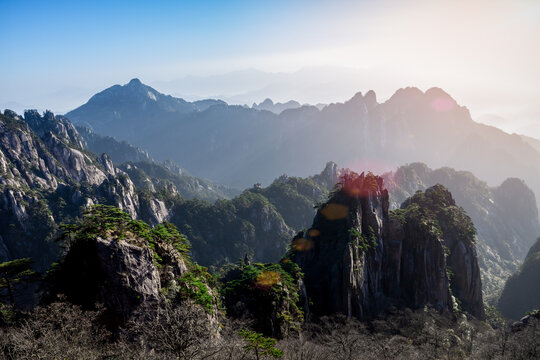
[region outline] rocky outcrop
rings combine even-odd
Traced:
[[[94,270],[104,275],[103,285],[99,289],[99,294],[96,300],[104,303],[107,308],[124,320],[128,318],[135,309],[142,304],[149,307],[157,305],[160,297],[161,286],[159,273],[154,265],[152,251],[148,248],[130,244],[128,240],[117,240],[96,238],[95,247],[98,267]]]
[[[390,209],[399,208],[402,202],[419,190],[423,191],[436,184],[441,184],[449,189],[455,200],[457,205],[462,206],[473,221],[478,233],[477,240],[478,259],[482,275],[484,298],[490,303],[495,303],[500,294],[508,277],[515,272],[525,257],[528,250],[540,232],[540,222],[534,194],[528,186],[521,180],[513,178],[506,179],[499,187],[492,187],[475,177],[471,172],[459,171],[447,167],[433,170],[421,162],[399,167],[396,172],[388,173],[383,176],[390,193]]]
[[[444,255],[444,264],[452,296],[458,300],[458,304],[462,309],[483,319],[484,313],[484,307],[482,299],[482,289],[480,271],[478,263],[475,242],[476,231],[471,220],[462,209],[458,207],[449,191],[440,184],[427,189],[424,194],[418,193],[403,203],[401,208],[402,213],[394,217],[394,221],[398,219],[401,221],[400,216],[405,216],[405,228],[412,226],[417,229],[423,227],[424,232],[434,234],[442,246]],[[409,241],[415,239],[414,235],[409,237]],[[416,235],[422,237],[422,231]],[[402,259],[408,259],[406,253]]]
[[[181,306],[187,301],[202,306],[206,311],[208,319],[217,326],[218,303],[216,290],[211,287],[211,277],[206,270],[191,262],[189,254],[189,242],[169,223],[161,224],[153,228],[141,221],[131,219],[128,214],[115,207],[96,204],[83,215],[83,220],[69,226],[63,236],[68,239],[66,253],[51,270],[47,277],[47,285],[43,302],[47,303],[63,298],[86,309],[93,309],[98,304],[102,304],[106,311],[104,319],[111,330],[116,330],[129,320],[152,316],[165,301],[170,305]]]
[[[178,289],[177,280],[189,271],[184,257],[168,242],[154,242],[151,247],[145,238],[119,239],[115,237],[104,238],[98,237],[93,239],[78,240],[72,245],[51,279],[51,289],[45,300],[54,299],[58,294],[62,294],[71,302],[90,309],[97,304],[103,304],[108,313],[107,318],[110,326],[114,327],[123,324],[135,314],[140,314],[143,309],[154,311],[164,298],[165,289],[173,293],[169,294],[173,301]]]
[[[515,332],[522,331],[528,327],[526,326],[534,326],[539,323],[540,323],[540,311],[536,310],[537,311],[533,311],[529,314],[524,316],[518,321],[513,322],[511,326],[512,333],[513,332]]]
[[[288,260],[279,264],[268,264],[241,262],[239,266],[229,269],[221,279],[223,286],[223,303],[227,310],[227,314],[234,318],[241,318],[253,321],[253,326],[255,330],[269,336],[281,338],[292,332],[297,331],[304,319],[304,313],[300,309],[306,300],[302,295],[303,284],[298,267]]]
[[[305,275],[307,295],[312,303],[309,310],[318,315],[341,313],[363,319],[373,317],[390,305],[418,308],[427,305],[432,306],[441,311],[453,312],[462,309],[479,318],[484,318],[480,276],[474,243],[474,227],[462,209],[457,208],[449,192],[441,186],[437,186],[408,200],[398,212],[390,214],[388,192],[383,186],[382,178],[371,175],[349,173],[342,177],[340,190],[334,194],[328,202],[320,207],[311,228],[305,234],[301,233],[293,240],[290,258],[299,265]]]
[[[324,170],[319,174],[311,177],[318,184],[325,187],[326,189],[331,190],[334,186],[339,180],[340,175],[345,171],[340,169],[339,169],[337,164],[331,161],[326,163]]]
[[[52,240],[57,234],[57,224],[69,221],[87,207],[93,204],[104,203],[115,205],[126,211],[134,218],[151,218],[154,225],[163,222],[170,214],[162,201],[156,200],[144,206],[140,202],[135,185],[126,173],[116,168],[108,155],[104,154],[98,157],[87,150],[84,142],[75,127],[67,120],[48,111],[41,115],[36,110],[30,110],[22,117],[9,110],[0,115],[0,235],[3,239],[4,253],[14,257],[31,257],[39,271],[46,270],[57,255],[57,248]]]

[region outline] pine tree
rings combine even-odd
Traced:
[[[32,262],[30,258],[23,258],[1,263],[0,264],[0,290],[6,289],[8,298],[11,305],[15,305],[15,288],[18,284],[34,280],[37,276],[37,273],[31,269],[31,264]]]

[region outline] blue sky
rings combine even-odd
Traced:
[[[302,1],[291,4],[287,1],[100,1],[1,1],[2,19],[0,23],[0,44],[3,49],[9,49],[13,55],[3,56],[0,61],[4,76],[15,78],[22,76],[48,77],[47,73],[63,76],[69,71],[82,72],[85,68],[89,72],[101,72],[107,76],[109,72],[143,68],[181,62],[206,60],[218,57],[226,58],[230,56],[253,56],[278,50],[283,51],[289,48],[312,46],[317,39],[309,37],[302,37],[302,43],[297,43],[304,27],[303,19],[324,6],[323,2],[319,5],[314,1]]]
[[[509,131],[540,125],[540,96],[536,86],[540,81],[540,2],[533,0],[467,0],[444,1],[419,0],[401,1],[390,0],[370,1],[341,0],[281,1],[16,1],[0,0],[0,107],[9,105],[50,109],[63,112],[83,103],[94,93],[116,83],[125,83],[135,76],[154,86],[189,76],[209,76],[248,69],[254,69],[274,73],[292,73],[306,68],[319,69],[303,76],[292,76],[287,84],[298,91],[281,91],[277,85],[268,86],[271,96],[281,101],[291,96],[302,102],[327,102],[343,100],[357,92],[373,89],[384,99],[399,87],[417,86],[424,90],[433,86],[441,86],[476,115],[499,115],[507,119],[502,122]],[[242,95],[223,88],[197,93],[191,89],[163,87],[175,95],[217,96],[249,102],[263,100],[263,89],[255,93],[248,89]],[[311,92],[305,90],[311,88],[324,90]],[[323,86],[330,83],[327,92]]]

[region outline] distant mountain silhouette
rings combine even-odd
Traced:
[[[436,87],[425,92],[413,87],[400,89],[387,101],[379,103],[374,92],[358,93],[348,101],[329,105],[321,109],[310,105],[286,110],[278,114],[237,106],[231,106],[216,100],[204,102],[204,106],[162,94],[135,79],[123,86],[116,85],[97,94],[84,105],[65,115],[74,122],[90,125],[96,132],[126,140],[146,150],[158,160],[172,159],[193,174],[238,187],[245,187],[258,182],[266,183],[283,173],[298,176],[306,176],[315,172],[330,159],[354,170],[368,169],[379,171],[394,168],[400,164],[421,161],[432,167],[449,166],[458,169],[471,171],[491,184],[499,184],[508,177],[522,178],[540,194],[540,153],[519,135],[510,135],[496,128],[474,122],[467,108],[459,105],[450,95]]]
[[[301,107],[301,104],[296,101],[292,100],[285,103],[274,103],[271,99],[267,98],[262,102],[258,104],[254,103],[252,106],[253,109],[270,111],[274,113],[279,114],[283,111],[289,109],[293,109]]]

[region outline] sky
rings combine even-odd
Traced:
[[[50,1],[0,0],[0,107],[50,109],[61,114],[86,102],[91,95],[114,84],[123,84],[136,77],[162,91],[193,98],[219,96],[233,102],[258,102],[269,96],[281,102],[293,98],[301,102],[326,103],[345,100],[358,91],[375,90],[381,102],[400,87],[416,86],[424,90],[434,86],[442,87],[461,104],[468,107],[476,120],[492,123],[510,132],[516,131],[540,138],[540,16],[540,1],[533,0],[375,1],[336,0],[262,1]],[[259,75],[249,79],[250,71],[267,74],[258,89]],[[240,82],[235,75],[249,76]]]

